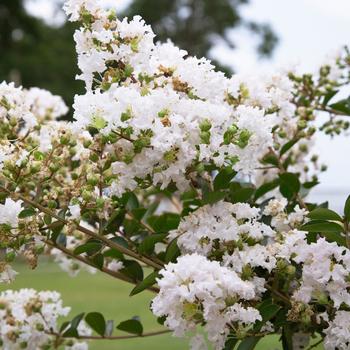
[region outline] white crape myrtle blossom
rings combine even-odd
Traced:
[[[347,248],[338,246],[335,242],[331,243],[327,242],[324,238],[319,238],[315,243],[300,245],[295,249],[293,259],[295,262],[303,264],[301,285],[298,290],[294,293],[294,299],[308,304],[314,296],[315,299],[320,294],[325,293],[329,296],[333,303],[335,308],[339,308],[343,302],[350,306],[350,294],[348,290],[349,286],[348,278],[350,269],[350,252]]]
[[[58,331],[58,319],[63,316],[67,316],[70,310],[70,307],[63,307],[62,301],[59,293],[46,291],[44,292],[38,292],[32,289],[22,289],[18,291],[8,290],[0,293],[0,338],[3,350],[15,350],[19,349],[36,350],[41,348],[50,347],[53,343],[53,337],[47,333]],[[91,331],[85,327],[84,332],[91,334]]]
[[[191,338],[190,343],[190,349],[193,350],[208,350],[208,347],[205,339],[203,335],[199,334],[197,334]]]
[[[349,280],[350,256],[347,237],[350,218],[350,197],[340,215],[307,200],[306,193],[318,183],[317,172],[322,171],[317,157],[311,154],[319,109],[331,117],[321,128],[329,135],[337,134],[350,127],[350,123],[335,118],[350,114],[348,100],[338,101],[334,94],[344,84],[349,84],[350,53],[332,65],[321,67],[317,75],[298,75],[292,72],[263,75],[225,77],[209,60],[190,56],[170,42],[156,44],[154,31],[138,15],[131,19],[118,19],[114,11],[103,10],[98,0],[67,0],[64,7],[69,19],[82,23],[74,35],[81,73],[77,78],[85,81],[86,93],[74,96],[74,121],[59,120],[68,110],[61,98],[37,88],[25,89],[3,81],[0,88],[0,283],[12,282],[16,274],[10,264],[21,254],[31,268],[35,268],[41,254],[50,254],[61,268],[74,277],[83,267],[93,273],[97,271],[133,284],[130,296],[148,290],[155,293],[150,309],[177,337],[190,337],[192,350],[204,350],[209,345],[219,350],[238,342],[240,348],[270,334],[281,334],[284,348],[302,349],[310,338],[318,334],[325,338],[327,349],[349,349],[350,329],[347,320],[350,304]],[[110,321],[104,322],[98,311],[78,316],[61,328],[57,324],[58,317],[68,315],[57,293],[24,290],[0,293],[0,346],[6,350],[64,348],[68,350],[87,350],[87,343],[71,341],[72,330],[80,316],[99,334],[89,338],[91,331],[82,321],[77,329],[81,338],[118,339],[126,336],[113,336]],[[164,330],[140,333],[139,321],[135,319],[116,327],[141,337],[162,334]]]
[[[10,198],[7,198],[4,204],[0,204],[0,225],[4,224],[8,225],[13,228],[16,228],[18,224],[18,217],[19,213],[23,210],[22,205],[22,201],[20,200],[15,201]]]
[[[10,83],[2,82],[0,85],[0,119],[2,123],[8,123],[12,126],[18,125],[19,121],[25,122],[20,131],[20,135],[23,136],[32,128],[36,126],[40,122],[44,120],[52,120],[64,115],[68,112],[68,109],[61,97],[53,95],[48,91],[37,88],[32,88],[28,90],[21,87],[15,87],[14,83]]]
[[[291,84],[286,76],[262,79],[255,87],[256,77],[245,84],[243,79],[227,79],[223,73],[214,71],[214,66],[205,58],[187,57],[187,52],[179,49],[169,42],[162,44],[154,44],[154,32],[138,15],[131,20],[118,20],[113,13],[98,9],[97,2],[85,1],[66,1],[65,9],[72,21],[83,19],[83,28],[75,32],[79,66],[82,72],[80,78],[84,80],[88,91],[85,95],[75,97],[73,126],[78,134],[91,126],[107,136],[111,134],[119,138],[110,152],[117,150],[118,158],[113,165],[113,171],[116,178],[111,184],[109,193],[120,196],[126,191],[135,189],[139,181],[149,179],[155,185],[160,185],[163,189],[173,182],[180,191],[188,190],[191,176],[196,174],[198,162],[213,163],[219,167],[227,164],[244,173],[251,173],[258,165],[259,160],[272,145],[272,129],[278,119],[291,117],[293,113],[290,88]]]
[[[324,331],[326,335],[324,342],[324,346],[326,350],[332,350],[336,349],[343,350],[350,350],[350,311],[337,311],[333,320],[329,322],[329,327],[326,329]]]
[[[253,283],[241,280],[237,274],[225,267],[220,266],[219,262],[209,261],[206,257],[196,254],[180,256],[176,263],[169,263],[159,274],[163,277],[157,280],[160,290],[159,294],[154,298],[151,307],[154,314],[159,317],[166,316],[165,325],[174,331],[175,336],[183,336],[189,331],[194,331],[199,320],[205,321],[204,327],[207,332],[208,340],[213,343],[216,349],[222,349],[230,329],[231,325],[251,325],[257,320],[261,320],[260,312],[250,307],[246,308],[235,303],[241,300],[251,300],[256,297]],[[234,305],[230,304],[230,300],[234,300]]]
[[[207,256],[215,249],[219,249],[234,243],[249,238],[259,241],[267,237],[273,237],[275,233],[270,227],[256,220],[260,214],[258,208],[251,207],[249,204],[243,203],[233,204],[221,201],[212,205],[205,205],[184,218],[177,229],[170,232],[169,239],[178,238],[177,242],[183,253],[196,253]]]
[[[278,199],[274,199],[270,200],[264,208],[263,214],[272,217],[271,222],[271,226],[278,231],[283,232],[287,232],[290,230],[298,227],[302,224],[308,221],[307,215],[309,212],[305,208],[301,208],[298,204],[294,207],[293,211],[288,214],[286,208],[287,202],[285,198]]]
[[[124,268],[124,265],[122,261],[118,261],[114,260],[110,262],[109,262],[107,266],[108,269],[114,272],[117,272]]]
[[[55,119],[68,113],[68,109],[61,96],[52,95],[49,91],[42,89],[37,88],[33,87],[26,91],[26,99],[30,107],[31,111],[36,118],[40,120],[49,119]]]
[[[0,263],[0,283],[10,283],[15,280],[15,278],[18,273],[8,264],[4,263]]]
[[[21,119],[31,124],[31,126],[36,124],[35,121],[35,116],[31,113],[30,108],[30,102],[26,98],[25,91],[21,88],[17,88],[14,83],[10,83],[2,82],[0,85],[0,119],[2,123],[7,123],[14,122]]]

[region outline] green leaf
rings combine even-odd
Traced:
[[[118,260],[122,260],[124,259],[124,255],[119,251],[115,249],[109,249],[103,252],[103,254],[104,257],[110,257]]]
[[[294,139],[288,142],[282,146],[280,152],[280,156],[284,155],[287,152],[299,141],[299,138],[295,138],[297,139]]]
[[[261,197],[267,193],[278,187],[279,183],[280,183],[279,179],[276,179],[272,181],[264,184],[262,185],[256,190],[254,199],[257,199]]]
[[[345,203],[344,210],[344,215],[347,221],[350,221],[350,195],[349,195]]]
[[[127,201],[126,206],[127,210],[131,211],[139,207],[139,203],[137,198],[135,194],[133,193],[128,193],[127,196]]]
[[[281,308],[281,306],[274,304],[273,304],[271,300],[266,300],[266,302],[261,304],[259,308],[259,312],[262,317],[262,321],[257,321],[254,327],[254,330],[259,331],[264,324],[268,321],[275,317]]]
[[[159,276],[159,274],[156,270],[155,272],[153,272],[149,275],[141,282],[135,286],[135,288],[131,291],[130,296],[132,296],[137,294],[141,292],[147,288],[155,284],[156,282],[156,278],[160,277]]]
[[[238,350],[250,350],[254,349],[257,344],[261,338],[262,337],[249,337],[241,341],[237,349]]]
[[[326,106],[331,99],[337,94],[339,90],[334,90],[329,92],[324,96],[324,98],[322,104],[324,106]]]
[[[173,239],[169,244],[166,250],[165,261],[167,263],[171,262],[175,262],[178,256],[180,256],[181,253],[178,247],[177,243],[177,239]]]
[[[269,154],[265,156],[262,160],[263,163],[266,164],[270,164],[275,166],[278,167],[279,161],[278,163],[278,158],[273,154]]]
[[[342,232],[344,228],[340,225],[336,223],[327,221],[317,220],[312,220],[314,221],[310,221],[302,226],[301,227],[300,229],[304,231],[313,232]]]
[[[62,231],[64,227],[64,224],[58,221],[55,222],[51,225],[55,227],[52,227],[51,229],[51,233],[50,238],[53,242],[57,242],[57,240]]]
[[[129,248],[128,242],[122,237],[118,236],[114,237],[113,236],[110,240],[117,244],[126,248]]]
[[[70,327],[63,333],[63,337],[78,337],[79,335],[77,329],[77,328],[79,325],[85,314],[86,313],[81,313],[74,317],[70,323]]]
[[[342,100],[341,100],[335,103],[330,105],[331,108],[342,113],[347,114],[345,115],[350,115],[350,97],[347,98]]]
[[[214,192],[207,192],[204,196],[202,202],[203,205],[208,204],[213,204],[225,198],[226,194],[223,192],[218,191]]]
[[[146,237],[141,243],[138,248],[138,249],[141,254],[145,254],[149,255],[153,253],[156,242],[157,243],[162,241],[166,238],[167,234],[153,234],[151,235]]]
[[[136,282],[144,280],[143,279],[143,270],[139,263],[133,260],[126,260],[122,263],[124,264],[124,268],[120,270],[120,271],[132,279]]]
[[[219,190],[228,188],[230,184],[230,181],[234,178],[237,173],[231,168],[233,167],[226,167],[217,174],[214,180],[214,190],[217,191]]]
[[[253,195],[255,191],[255,189],[251,187],[243,187],[239,189],[234,191],[230,191],[230,197],[232,202],[235,203],[241,203],[249,201]]]
[[[303,187],[306,189],[310,189],[314,187],[319,184],[319,181],[315,180],[316,181],[310,181],[303,183]]]
[[[226,340],[225,346],[223,350],[234,350],[235,347],[238,342],[238,339],[234,338],[233,338]]]
[[[102,254],[98,254],[94,256],[91,260],[96,267],[97,268],[101,270],[103,268],[104,264],[104,256]]]
[[[292,338],[293,334],[289,324],[287,324],[283,327],[282,336],[282,340],[283,350],[293,350],[293,342]]]
[[[307,215],[310,219],[317,220],[321,220],[342,221],[342,218],[335,212],[331,210],[326,208],[322,208],[318,207],[312,211]]]
[[[74,250],[74,254],[77,255],[83,254],[84,253],[91,254],[95,253],[101,249],[102,248],[102,244],[97,242],[89,242],[75,248]]]
[[[98,334],[102,336],[104,336],[106,331],[106,322],[104,317],[101,313],[97,312],[90,312],[92,313],[88,313],[85,318],[86,323]]]
[[[122,224],[125,217],[125,210],[117,210],[113,212],[106,224],[104,230],[109,233],[113,233],[117,231],[119,231],[120,227]]]
[[[299,192],[300,188],[300,184],[299,179],[297,175],[293,173],[284,173],[279,176],[280,180],[280,191],[282,195],[288,199],[290,199]]]
[[[165,213],[159,216],[153,216],[149,217],[147,221],[149,224],[156,232],[161,233],[166,233],[177,228],[179,224],[180,220],[180,216],[178,214],[174,213]]]
[[[135,319],[132,319],[121,322],[117,327],[118,330],[124,331],[128,333],[139,335],[141,336],[143,332],[143,327],[140,321],[139,321]]]
[[[30,217],[36,214],[37,213],[35,209],[33,208],[27,208],[23,210],[18,214],[18,218],[22,219],[25,218]]]
[[[144,208],[137,208],[132,210],[132,214],[133,218],[140,221],[143,217],[145,214],[147,210]]]
[[[70,322],[68,321],[64,321],[66,322],[63,322],[59,330],[59,333],[62,333],[63,331],[67,329],[67,328],[70,324]]]

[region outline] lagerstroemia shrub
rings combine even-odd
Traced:
[[[21,255],[32,269],[36,267],[39,255],[48,254],[73,277],[82,269],[106,274],[131,284],[131,296],[142,292],[155,294],[150,309],[160,323],[160,330],[144,331],[140,320],[131,318],[117,325],[98,312],[82,313],[61,324],[59,318],[69,313],[56,292],[37,292],[33,290],[7,291],[0,293],[0,341],[4,349],[48,349],[63,346],[67,349],[87,349],[89,338],[114,339],[155,335],[170,331],[177,337],[189,337],[191,349],[205,349],[209,343],[216,349],[253,349],[264,336],[279,334],[283,349],[305,349],[323,341],[325,349],[350,349],[350,199],[346,202],[343,213],[338,214],[327,207],[327,203],[317,204],[308,202],[307,195],[318,182],[318,173],[325,170],[313,152],[314,139],[320,131],[335,137],[349,128],[350,101],[337,97],[339,91],[350,83],[350,55],[346,49],[312,75],[288,72],[271,75],[226,77],[215,70],[208,60],[191,57],[171,43],[155,44],[152,29],[139,18],[119,20],[113,11],[103,10],[95,0],[66,1],[65,10],[70,19],[82,23],[75,34],[81,78],[86,83],[86,94],[75,97],[73,122],[59,121],[68,109],[59,97],[37,88],[26,90],[4,82],[0,86],[0,282],[11,282],[16,274],[10,264]],[[115,329],[129,334],[117,335]]]

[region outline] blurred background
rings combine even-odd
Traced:
[[[140,14],[153,27],[158,39],[163,41],[169,38],[193,55],[210,57],[218,68],[230,74],[235,72],[252,74],[298,66],[298,70],[313,72],[342,46],[350,44],[350,0],[140,0],[104,0],[104,5],[116,8],[119,16]],[[78,74],[73,38],[74,24],[67,22],[61,8],[63,0],[0,0],[0,80],[13,81],[26,87],[37,86],[63,96],[68,106],[72,105],[74,94],[85,92],[83,84],[73,78]],[[66,305],[73,305],[73,313],[98,310],[119,321],[138,314],[145,323],[146,330],[158,328],[148,308],[151,295],[143,294],[130,300],[127,296],[131,286],[118,283],[101,275],[93,276],[83,273],[71,280],[52,263],[40,264],[35,274],[29,272],[27,267],[18,264],[19,276],[11,288],[33,287],[39,289],[55,289],[61,292]],[[321,134],[314,148],[324,162],[329,166],[329,170],[321,175],[321,184],[311,195],[312,199],[320,202],[329,200],[331,208],[341,211],[345,199],[350,192],[350,138],[340,137],[333,139]],[[91,349],[135,349],[139,347],[156,350],[166,347],[171,350],[188,348],[184,342],[176,340],[165,334],[159,339],[135,340],[114,344],[106,342],[92,345]],[[259,345],[259,349],[272,349],[278,347],[274,337]],[[350,91],[344,91],[344,95],[348,96]]]

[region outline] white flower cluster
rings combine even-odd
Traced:
[[[28,90],[19,87],[15,87],[13,83],[1,82],[0,88],[0,171],[3,167],[5,161],[14,161],[17,166],[21,166],[28,158],[30,154],[19,142],[26,139],[30,134],[30,139],[36,140],[39,144],[39,149],[46,151],[51,148],[51,139],[53,135],[56,135],[63,126],[63,122],[57,123],[55,119],[66,114],[68,109],[61,97],[52,95],[50,92],[37,88],[32,88]],[[12,141],[18,141],[15,146]]]
[[[178,229],[170,232],[169,239],[177,238],[178,245],[183,253],[197,253],[202,255],[209,256],[215,250],[221,250],[226,251],[231,245],[233,249],[238,245],[249,239],[255,242],[260,241],[267,237],[272,237],[276,234],[269,226],[257,221],[259,215],[259,209],[251,207],[245,203],[233,204],[221,201],[212,205],[205,205],[192,213],[181,221]]]
[[[139,180],[149,180],[164,189],[171,181],[181,190],[187,189],[192,175],[196,174],[196,166],[200,163],[213,163],[219,167],[226,163],[243,172],[251,172],[272,144],[272,128],[277,119],[290,117],[293,112],[291,105],[290,81],[284,76],[273,76],[256,83],[257,79],[251,79],[246,83],[238,77],[228,79],[222,73],[214,71],[214,66],[207,60],[188,57],[186,52],[175,47],[172,43],[154,44],[154,33],[139,16],[129,22],[125,19],[121,21],[116,18],[114,13],[100,10],[96,1],[66,1],[65,9],[72,20],[81,20],[84,26],[75,33],[81,77],[86,83],[88,91],[84,96],[76,96],[74,105],[76,121],[73,126],[79,133],[91,126],[106,136],[112,134],[118,140],[107,150],[117,157],[113,165],[113,172],[116,177],[109,190],[118,196],[127,190],[135,190]]]
[[[28,90],[16,87],[13,83],[2,82],[0,85],[0,119],[2,124],[6,123],[13,124],[19,121],[24,121],[25,125],[22,129],[21,134],[24,135],[29,129],[38,124],[38,122],[45,119],[52,120],[67,113],[68,109],[61,97],[52,95],[51,93],[45,90],[37,88],[32,88]]]
[[[294,253],[295,257],[292,259],[299,264],[303,264],[301,286],[294,294],[294,298],[305,303],[309,303],[312,298],[317,299],[317,297],[325,293],[333,302],[334,308],[338,308],[343,304],[350,305],[349,281],[348,280],[350,269],[350,252],[347,248],[338,246],[335,242],[331,243],[327,242],[324,238],[319,238],[315,243],[300,245],[295,249]]]
[[[231,321],[250,325],[259,319],[259,313],[252,305],[242,309],[241,300],[259,300],[264,294],[269,275],[275,273],[285,273],[292,281],[289,291],[291,299],[295,305],[311,305],[318,301],[331,304],[337,310],[343,305],[350,305],[349,283],[348,278],[350,270],[350,254],[348,249],[328,242],[323,238],[318,238],[315,243],[308,243],[306,233],[297,229],[306,219],[307,211],[297,206],[293,212],[286,213],[286,200],[273,199],[267,203],[263,211],[263,215],[271,217],[271,225],[275,230],[259,221],[261,217],[259,210],[244,203],[231,204],[222,201],[212,205],[205,205],[184,218],[177,229],[170,233],[169,239],[176,239],[183,255],[178,260],[176,264],[169,264],[161,272],[162,277],[158,282],[161,291],[154,301],[152,308],[156,316],[166,316],[166,325],[175,331],[175,335],[181,336],[187,331],[193,331],[198,323],[204,322],[209,339],[219,350],[231,328],[220,328],[222,324],[229,325]],[[233,273],[236,278],[230,277],[243,288],[248,283],[252,288],[254,296],[231,294],[231,298],[220,290],[220,295],[224,295],[225,303],[215,295],[215,303],[211,295],[207,296],[208,291],[217,286],[218,282],[211,282],[214,274],[216,279],[225,279],[228,273]],[[193,349],[200,348],[201,340],[196,338],[192,340]],[[308,334],[303,336],[300,344],[308,341]],[[348,334],[342,338],[349,340]],[[330,327],[329,335],[334,334]],[[221,336],[216,339],[215,334]]]
[[[0,225],[5,224],[11,227],[12,228],[17,228],[18,222],[18,217],[19,213],[23,210],[22,205],[22,201],[18,200],[19,201],[15,201],[10,198],[7,198],[4,204],[0,204]]]
[[[59,293],[55,292],[40,292],[30,289],[23,289],[18,291],[7,290],[7,291],[0,293],[0,338],[1,348],[5,350],[15,350],[19,349],[34,350],[54,347],[54,339],[49,333],[58,331],[58,319],[63,316],[67,316],[70,310],[70,307],[63,307],[61,298]],[[87,344],[83,342],[78,342],[65,347],[66,350],[87,350]],[[80,328],[82,334],[91,334],[91,331],[82,322]]]
[[[165,269],[160,271],[162,278],[158,280],[160,291],[157,297],[153,299],[152,306],[153,313],[158,316],[166,316],[165,325],[174,331],[175,336],[184,336],[187,331],[196,329],[197,322],[205,322],[205,326],[208,336],[208,340],[215,344],[215,349],[222,349],[232,326],[245,327],[253,324],[257,320],[262,320],[258,310],[244,306],[240,302],[254,299],[256,297],[253,283],[241,280],[237,274],[225,267],[220,266],[219,262],[207,260],[204,256],[195,254],[181,256],[175,264],[171,263],[167,265]]]
[[[343,350],[350,350],[350,315],[349,311],[337,311],[337,312],[333,320],[329,322],[329,327],[324,331],[326,335],[324,342],[324,346],[326,350],[332,350],[336,349]]]

